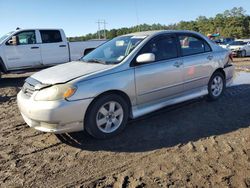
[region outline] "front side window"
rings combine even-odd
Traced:
[[[62,42],[62,39],[61,34],[59,30],[40,30],[41,37],[42,41],[42,43],[55,43]]]
[[[178,55],[177,50],[177,46],[175,41],[175,37],[171,36],[161,36],[163,37],[158,37],[154,39],[153,39],[146,44],[141,51],[140,54],[149,53],[153,53],[155,56],[155,61],[167,60],[169,59],[176,58]]]
[[[189,36],[181,35],[180,37],[179,35],[179,40],[181,48],[181,52],[183,56],[198,54],[207,52],[211,51],[211,49],[207,42],[202,39],[193,36]]]
[[[131,35],[127,36],[123,36],[115,38],[111,40],[92,51],[88,54],[80,59],[85,62],[90,62],[108,64],[117,64],[119,63],[132,52],[132,51],[140,42],[146,38],[146,36],[134,36]]]
[[[17,39],[17,44],[20,45],[35,44],[36,44],[36,40],[35,31],[23,31],[25,32],[21,32],[16,35]]]

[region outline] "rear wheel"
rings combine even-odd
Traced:
[[[225,80],[224,75],[220,72],[215,72],[210,79],[208,86],[208,99],[212,100],[216,100],[223,94],[225,87]]]
[[[94,137],[99,139],[103,139],[111,137],[116,135],[120,133],[125,127],[128,119],[129,109],[127,102],[121,96],[114,94],[111,94],[100,97],[90,106],[90,108],[87,113],[85,120],[85,128],[88,133]]]

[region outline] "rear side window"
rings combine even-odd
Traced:
[[[41,37],[42,41],[42,43],[53,43],[62,42],[62,38],[59,30],[40,30]]]
[[[170,59],[175,58],[178,56],[177,51],[177,47],[174,36],[160,36],[162,37],[157,37],[157,38],[150,41],[145,46],[142,50],[140,54],[147,53],[152,53],[155,55],[156,61],[166,60]]]
[[[211,48],[208,43],[204,40],[200,38],[192,36],[184,35],[178,36],[180,44],[181,48],[181,52],[183,56],[198,54],[208,52],[212,51],[211,50]]]

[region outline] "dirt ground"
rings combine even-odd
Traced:
[[[202,98],[166,108],[138,119],[130,121],[124,132],[116,137],[106,140],[95,140],[83,132],[68,134],[56,135],[48,133],[42,133],[28,127],[24,122],[17,108],[16,96],[28,74],[10,75],[0,80],[0,187],[124,187],[147,187],[151,188],[156,187],[250,187],[250,76],[248,82],[228,88],[222,98],[215,102],[208,102]],[[248,59],[235,59],[236,70],[247,70],[250,65],[250,58]]]

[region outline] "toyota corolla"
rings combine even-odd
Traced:
[[[43,70],[34,74],[30,77],[26,79],[24,86],[18,95],[18,105],[21,113],[25,121],[29,126],[41,131],[47,132],[60,133],[71,132],[85,130],[94,137],[102,139],[110,137],[119,133],[124,129],[129,118],[135,118],[167,106],[206,95],[209,100],[217,100],[223,93],[227,85],[231,83],[233,76],[234,69],[229,51],[220,47],[201,34],[190,31],[151,31],[149,32],[140,32],[117,37],[107,42],[85,56],[78,61],[68,63]]]

